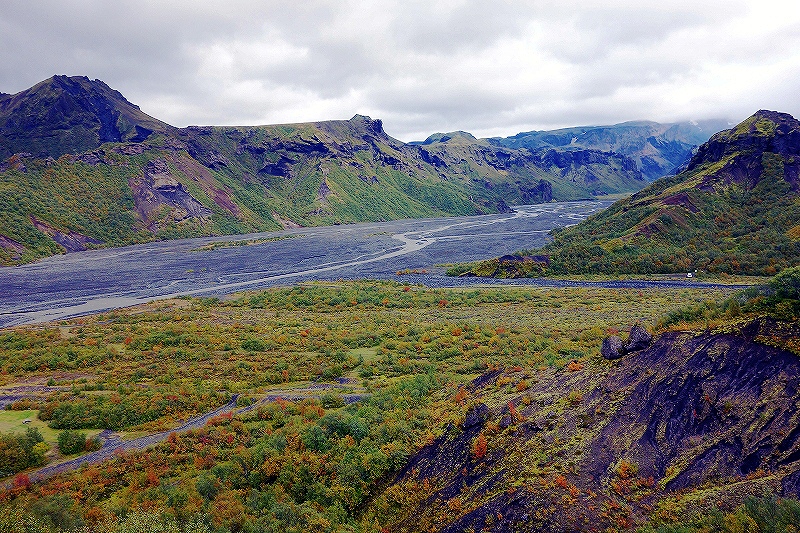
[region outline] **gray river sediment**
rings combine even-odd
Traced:
[[[447,278],[437,264],[474,261],[543,245],[552,228],[574,224],[609,205],[610,201],[581,201],[518,206],[515,213],[477,216],[397,221],[296,229],[270,233],[176,240],[74,253],[49,258],[30,265],[0,268],[0,327],[62,319],[177,296],[218,296],[238,291],[293,284],[301,281],[352,279],[398,279],[397,270],[427,269],[429,273],[403,276],[402,281],[440,287],[487,284],[486,278]],[[516,284],[529,284],[549,286],[586,285],[624,287],[687,285],[686,281],[643,282],[639,281],[585,282],[533,279],[512,281]],[[278,239],[256,244],[198,250],[209,243],[253,240]],[[691,286],[712,286],[693,282]]]

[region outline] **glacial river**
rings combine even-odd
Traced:
[[[551,229],[574,224],[609,205],[610,201],[583,201],[517,206],[514,213],[464,217],[396,221],[298,229],[246,235],[188,239],[74,253],[49,258],[33,264],[16,267],[0,267],[0,327],[62,319],[177,296],[218,296],[238,291],[293,284],[302,281],[370,278],[375,279],[396,279],[438,287],[483,284],[494,280],[446,277],[440,264],[480,260],[542,245]],[[518,283],[555,286],[599,284],[591,282],[568,282],[552,280],[514,280]],[[266,241],[245,246],[209,247],[213,242]],[[397,270],[424,269],[429,273],[397,277]],[[609,282],[603,286],[641,286],[644,282]],[[685,283],[678,282],[650,282],[655,284]]]

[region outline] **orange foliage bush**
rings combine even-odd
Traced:
[[[622,459],[616,469],[616,473],[619,478],[624,479],[629,479],[634,476],[637,472],[636,466],[629,461]]]
[[[466,389],[462,387],[460,387],[458,391],[455,395],[453,399],[455,403],[461,404],[466,398],[468,395],[468,393]]]
[[[576,361],[571,361],[568,365],[567,367],[568,371],[578,371],[583,369],[584,365]]]
[[[473,457],[477,459],[481,459],[486,456],[488,444],[486,439],[483,433],[480,433],[473,443],[472,452]]]

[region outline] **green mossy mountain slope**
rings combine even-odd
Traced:
[[[118,92],[99,80],[90,80],[86,77],[55,76],[15,95],[0,95],[0,158],[4,159],[16,153],[28,153],[36,157],[57,157],[69,153],[79,153],[95,148],[104,142],[141,141],[153,133],[172,132],[174,128],[144,113],[135,105],[129,102]]]
[[[552,242],[536,252],[543,261],[522,260],[487,263],[472,269],[478,275],[513,277],[524,275],[594,273],[611,274],[640,274],[702,271],[731,274],[772,275],[784,268],[798,265],[800,258],[800,123],[789,114],[761,110],[735,127],[717,134],[699,148],[686,170],[677,175],[660,179],[637,193],[579,224],[556,232]]]
[[[479,141],[466,134],[456,143],[443,137],[424,146],[403,143],[385,134],[381,121],[358,115],[349,120],[253,127],[202,127],[174,128],[147,115],[101,81],[80,77],[55,76],[25,91],[0,98],[0,264],[15,264],[58,253],[158,239],[272,230],[299,225],[321,225],[449,215],[466,215],[506,211],[513,204],[590,198],[601,194],[638,191],[645,183],[635,164],[625,156],[592,150],[574,151],[513,149]]]

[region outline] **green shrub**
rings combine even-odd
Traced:
[[[800,522],[800,502],[795,499],[779,499],[773,496],[750,497],[741,505],[732,512],[725,512],[715,509],[707,514],[673,523],[663,524],[652,524],[639,529],[639,533],[689,533],[713,531],[723,533],[730,533],[746,531],[752,533],[773,533],[789,531],[796,531],[797,526]]]
[[[0,477],[8,476],[30,467],[42,465],[44,461],[44,455],[48,449],[38,428],[28,427],[25,434],[0,433]]]
[[[769,282],[769,286],[775,291],[775,296],[780,299],[785,300],[791,299],[794,300],[800,300],[800,266],[785,269],[780,272]]]
[[[85,433],[71,430],[63,430],[58,437],[58,448],[63,455],[70,455],[79,453],[85,450],[87,441]]]

